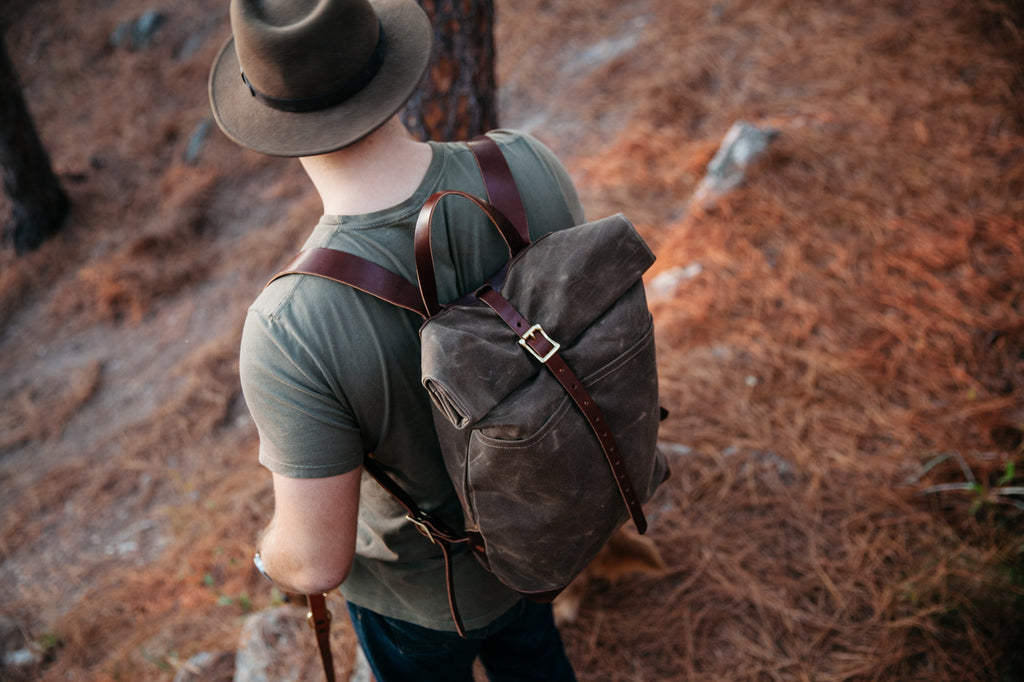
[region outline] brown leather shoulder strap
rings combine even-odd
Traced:
[[[498,144],[488,136],[482,135],[471,140],[467,144],[475,156],[484,180],[489,202],[508,218],[526,243],[530,242],[526,211],[513,176],[505,158]]]
[[[419,286],[380,266],[356,255],[328,248],[312,248],[299,253],[266,284],[289,274],[305,274],[319,276],[351,286],[383,300],[416,313],[425,318],[439,310],[429,245],[429,220],[434,206],[446,192],[431,197],[421,215],[420,223],[426,221],[428,229],[418,228],[417,264],[424,263],[425,276],[419,278]],[[472,139],[468,144],[478,162],[490,201],[483,203],[468,195],[464,195],[479,205],[501,232],[513,255],[530,242],[526,212],[510,169],[498,144],[485,135]],[[492,212],[486,203],[497,210]]]
[[[375,296],[385,301],[414,312],[423,317],[428,317],[418,288],[406,279],[372,262],[355,255],[333,249],[316,247],[301,252],[270,280],[267,284],[280,277],[291,274],[305,274],[319,276],[348,285]]]

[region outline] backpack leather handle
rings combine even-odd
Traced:
[[[523,249],[529,245],[529,238],[522,235],[505,215],[492,205],[470,194],[453,189],[434,193],[424,204],[420,211],[415,229],[414,250],[417,279],[425,310],[430,317],[442,310],[438,300],[436,280],[431,241],[431,226],[434,212],[441,200],[450,195],[460,196],[472,202],[484,212],[501,235],[509,249],[511,257],[515,257]]]

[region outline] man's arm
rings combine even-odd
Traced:
[[[275,501],[274,515],[263,536],[260,546],[260,553],[266,572],[276,584],[288,591],[305,594],[327,592],[345,580],[352,565],[355,547],[361,468],[338,476],[316,479],[297,479],[273,474]]]

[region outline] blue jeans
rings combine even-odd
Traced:
[[[486,627],[468,631],[465,640],[454,632],[438,631],[384,616],[350,603],[348,609],[356,633],[377,682],[473,682],[472,666],[478,655],[491,682],[516,682],[530,680],[549,682],[574,682],[576,678],[553,620],[551,606],[523,600]]]

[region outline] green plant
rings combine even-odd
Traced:
[[[48,662],[53,660],[64,643],[62,636],[58,633],[51,630],[46,630],[36,638],[35,643],[43,657],[43,660]]]
[[[244,591],[235,596],[222,592],[217,588],[215,579],[211,573],[208,572],[203,575],[203,584],[217,595],[217,604],[220,606],[228,606],[237,605],[245,614],[253,610],[253,603],[248,593]]]
[[[971,494],[970,513],[973,515],[987,506],[999,504],[1008,504],[1024,512],[1024,501],[1018,500],[1014,496],[1024,496],[1024,486],[1014,485],[1016,474],[1014,460],[1008,460],[1001,475],[992,486],[978,480],[963,456],[958,452],[949,452],[938,456],[929,461],[915,478],[914,482],[918,481],[940,464],[952,458],[956,460],[966,480],[959,482],[950,482],[933,485],[918,491],[922,495],[960,491]]]

